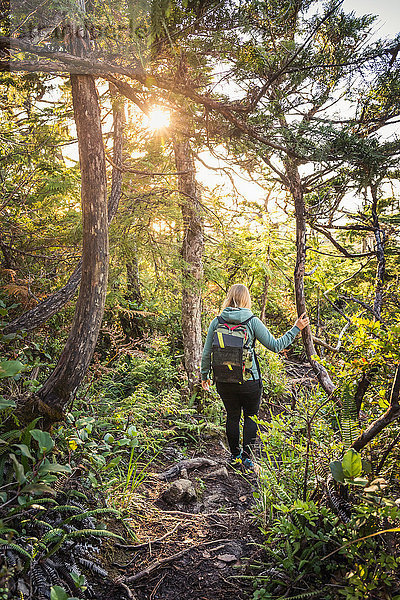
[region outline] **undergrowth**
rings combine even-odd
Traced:
[[[166,445],[174,444],[183,454],[190,443],[198,443],[202,437],[213,433],[219,426],[196,411],[191,400],[182,394],[182,374],[159,339],[147,357],[123,357],[104,369],[103,373],[90,381],[66,416],[66,421],[52,428],[51,433],[40,431],[37,420],[22,428],[13,415],[15,400],[2,398],[0,402],[1,435],[0,440],[0,496],[2,503],[0,510],[0,584],[4,598],[15,598],[17,593],[27,600],[82,598],[96,596],[90,578],[98,576],[107,579],[107,567],[102,558],[103,539],[112,538],[136,538],[132,515],[140,493],[140,486],[156,468],[154,463]],[[22,386],[23,376],[15,374],[14,387]],[[21,364],[5,366],[21,369]]]
[[[259,572],[255,580],[254,600],[266,600],[315,598],[337,600],[344,598],[348,600],[400,598],[400,585],[398,574],[400,559],[390,533],[359,540],[367,535],[398,526],[400,522],[400,509],[385,493],[385,485],[377,484],[360,459],[354,456],[350,465],[360,465],[355,472],[347,472],[346,454],[343,460],[349,499],[352,505],[352,513],[349,522],[343,523],[327,501],[326,484],[333,458],[343,453],[338,415],[332,402],[328,402],[317,391],[300,396],[295,410],[287,410],[272,417],[270,421],[260,422],[262,446],[260,467],[259,488],[255,494],[256,511],[265,540],[264,548],[267,560],[259,565]],[[363,479],[358,476],[364,470]]]

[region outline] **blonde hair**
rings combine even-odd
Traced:
[[[228,307],[243,308],[251,309],[251,297],[248,289],[245,285],[241,284],[233,284],[230,288],[224,301],[222,305],[222,310]]]

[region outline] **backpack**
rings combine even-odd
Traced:
[[[211,361],[214,379],[216,382],[237,383],[242,383],[252,377],[251,368],[252,370],[255,339],[250,347],[249,343],[249,333],[246,325],[254,316],[253,314],[248,320],[238,324],[228,323],[220,316],[217,317],[218,321],[217,327],[213,335]]]

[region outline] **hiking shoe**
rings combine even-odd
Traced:
[[[242,464],[243,467],[245,471],[252,472],[256,471],[255,470],[255,466],[253,462],[250,458],[247,457],[243,459]]]
[[[228,462],[228,465],[234,467],[239,467],[242,463],[242,453],[241,451],[238,455],[231,454],[230,458]]]

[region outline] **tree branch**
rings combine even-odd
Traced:
[[[390,399],[390,405],[389,409],[368,427],[353,443],[351,447],[358,451],[362,449],[380,433],[386,427],[400,416],[399,393],[400,395],[400,364],[397,364],[396,372],[392,387]]]
[[[358,258],[368,256],[372,256],[376,254],[375,252],[359,253],[355,254],[350,252],[346,249],[327,231],[316,225],[313,223],[309,225],[315,230],[322,234],[331,242],[333,246],[347,258]]]

